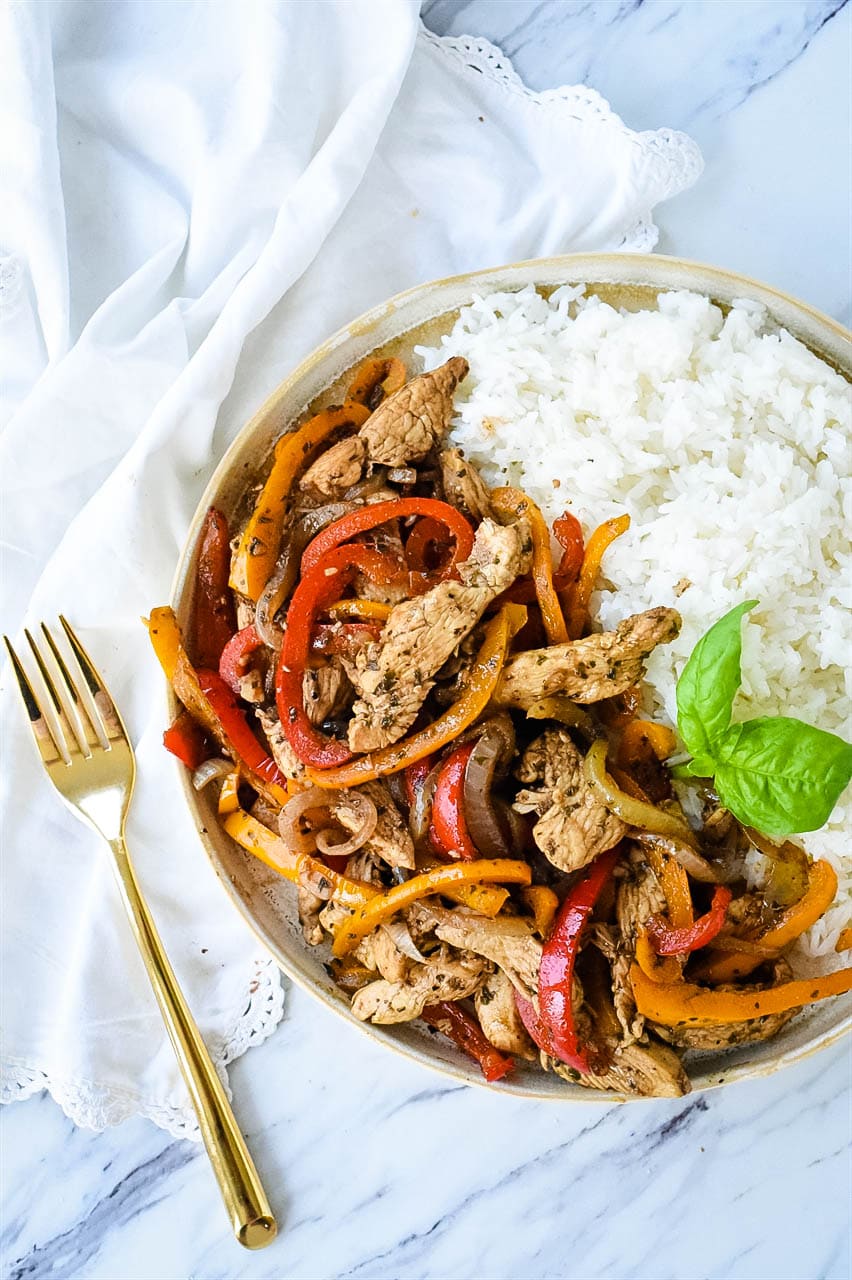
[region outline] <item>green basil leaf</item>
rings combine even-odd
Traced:
[[[710,756],[705,757],[696,757],[681,764],[670,768],[671,775],[676,778],[696,777],[701,778],[712,778],[716,768],[716,763]]]
[[[741,622],[744,615],[756,606],[757,600],[751,600],[737,606],[713,625],[696,645],[678,681],[676,692],[680,735],[691,754],[696,757],[714,755],[713,743],[730,725],[732,704],[741,682]]]
[[[834,735],[789,717],[762,717],[731,726],[714,744],[716,789],[721,801],[741,822],[769,835],[783,836],[818,829],[826,822],[838,798],[852,776],[852,746]]]

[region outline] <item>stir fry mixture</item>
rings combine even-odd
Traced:
[[[537,507],[515,487],[490,490],[458,449],[444,447],[456,389],[469,370],[459,357],[409,382],[399,359],[371,359],[356,371],[342,406],[327,408],[278,441],[266,482],[247,496],[248,519],[234,538],[221,512],[209,511],[199,545],[193,621],[183,637],[169,608],[155,609],[147,623],[156,652],[184,710],[165,734],[165,745],[193,771],[196,787],[216,786],[221,824],[239,845],[293,883],[306,943],[331,946],[328,969],[359,1020],[388,1024],[420,1019],[476,1061],[488,1081],[500,1080],[522,1059],[592,1088],[647,1095],[679,1095],[690,1089],[682,1053],[768,1039],[805,1005],[850,989],[851,970],[795,981],[784,953],[829,907],[837,889],[833,868],[738,821],[707,779],[674,784],[667,762],[680,748],[672,730],[642,717],[641,683],[648,654],[678,634],[680,616],[666,606],[625,618],[614,631],[597,632],[588,608],[607,546],[628,527],[627,515],[586,533],[568,510],[549,530]],[[761,853],[766,874],[757,886],[745,871]]]

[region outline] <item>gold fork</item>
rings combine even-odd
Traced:
[[[67,806],[102,836],[111,849],[120,891],[135,937],[195,1109],[204,1142],[238,1241],[250,1250],[263,1247],[275,1239],[277,1225],[255,1167],[207,1049],[175,977],[138,884],[125,841],[125,821],[135,781],[135,759],[123,722],[98,672],[64,617],[59,618],[83,680],[75,680],[46,625],[41,626],[57,674],[53,674],[28,630],[24,631],[49,698],[38,697],[8,638],[4,636],[38,750],[49,777]],[[53,720],[42,710],[51,704]]]

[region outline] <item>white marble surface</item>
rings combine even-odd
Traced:
[[[230,1068],[238,1110],[281,1222],[281,1238],[262,1254],[246,1255],[229,1238],[203,1152],[138,1121],[98,1136],[74,1128],[48,1098],[39,1096],[2,1113],[1,1259],[4,1278],[88,1277],[104,1280],[257,1277],[459,1280],[540,1277],[844,1280],[850,1273],[849,1205],[852,1200],[849,1042],[767,1080],[684,1100],[617,1107],[543,1106],[465,1090],[343,1031],[332,1017],[299,990],[289,993],[286,1019],[272,1039]],[[852,8],[837,0],[608,0],[426,0],[424,18],[439,33],[484,35],[499,43],[534,89],[583,80],[599,89],[632,126],[686,128],[703,146],[707,171],[696,189],[659,210],[662,250],[710,261],[766,279],[849,323],[850,315],[850,153],[848,94]]]

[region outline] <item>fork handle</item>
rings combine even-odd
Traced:
[[[109,840],[122,896],[136,940],[198,1118],[201,1134],[231,1220],[232,1228],[239,1243],[250,1249],[262,1248],[275,1238],[277,1225],[256,1169],[209,1053],[176,979],[138,884],[123,836]]]

